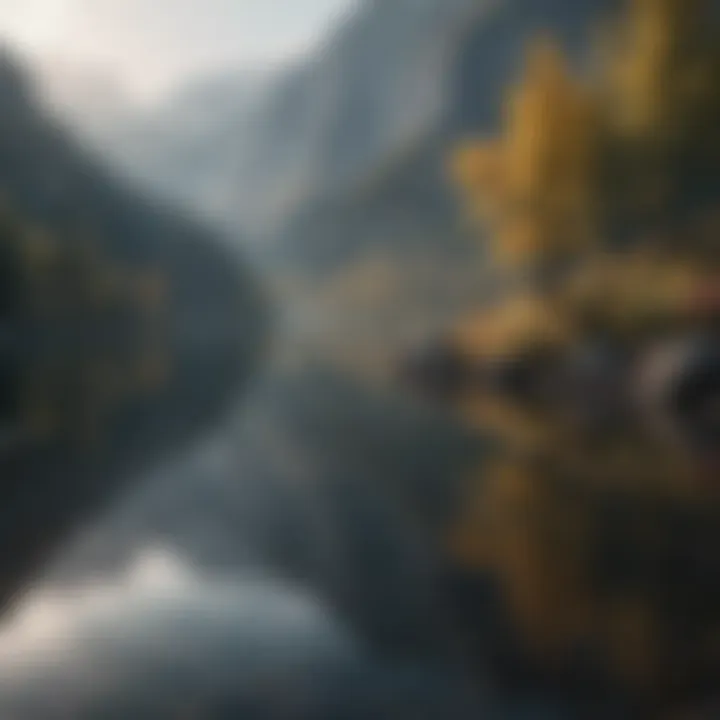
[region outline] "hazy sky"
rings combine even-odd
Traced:
[[[0,0],[0,34],[47,62],[92,68],[96,73],[111,73],[134,91],[154,93],[188,75],[230,65],[243,67],[282,61],[307,49],[353,4],[353,0]]]

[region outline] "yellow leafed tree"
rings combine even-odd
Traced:
[[[506,106],[504,131],[499,141],[467,144],[456,153],[453,162],[454,176],[463,189],[470,211],[489,223],[496,239],[495,248],[500,259],[516,261],[535,257],[540,253],[551,255],[568,252],[585,245],[591,238],[596,192],[594,187],[599,146],[599,138],[593,97],[572,76],[559,49],[548,40],[540,40],[530,48],[525,78],[510,92]]]
[[[704,162],[720,150],[717,128],[720,117],[720,50],[713,24],[707,22],[704,0],[630,0],[627,14],[605,39],[598,77],[575,78],[560,48],[545,37],[531,44],[522,76],[506,97],[503,128],[498,138],[464,142],[452,156],[452,174],[461,191],[469,214],[487,228],[499,260],[537,264],[575,255],[606,240],[606,219],[620,207],[658,210],[672,202],[667,189],[689,155]]]

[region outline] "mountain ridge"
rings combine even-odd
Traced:
[[[0,69],[0,183],[4,293],[0,316],[3,346],[0,361],[0,472],[3,501],[0,543],[7,550],[0,587],[0,613],[73,532],[121,495],[148,467],[158,467],[177,451],[183,451],[228,417],[259,358],[267,328],[264,292],[235,249],[219,240],[217,235],[128,187],[41,109],[23,65],[11,57],[2,57]]]

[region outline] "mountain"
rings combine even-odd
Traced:
[[[164,193],[209,214],[226,227],[246,230],[265,250],[269,239],[293,226],[299,213],[301,225],[310,213],[324,217],[342,215],[350,205],[356,214],[372,215],[376,208],[364,208],[368,187],[376,183],[375,195],[392,194],[391,184],[418,201],[439,195],[441,160],[451,137],[496,125],[501,92],[516,67],[519,47],[541,27],[548,27],[573,51],[586,46],[588,20],[612,5],[613,0],[365,0],[313,54],[296,65],[250,86],[259,92],[247,92],[248,79],[238,75],[209,79],[157,111],[157,123],[147,118],[125,133],[99,132],[96,140],[134,177],[138,177]],[[431,183],[418,195],[414,186],[424,183]]]
[[[189,447],[230,413],[258,358],[267,320],[261,288],[237,254],[206,230],[126,187],[58,124],[41,111],[35,91],[14,59],[4,56],[0,58],[0,245],[3,257],[0,314],[0,490],[4,502],[0,525],[0,546],[6,550],[0,587],[0,607],[11,600],[75,529],[108,505],[146,469]]]
[[[504,88],[519,69],[518,60],[527,41],[545,27],[557,37],[572,57],[579,58],[591,39],[588,35],[591,20],[609,9],[607,0],[508,0],[491,4],[475,3],[475,13],[470,15],[464,6],[466,24],[443,45],[442,27],[435,29],[436,37],[429,45],[442,44],[442,74],[421,76],[429,91],[442,99],[428,123],[408,142],[380,154],[349,190],[327,192],[314,202],[306,203],[286,222],[283,233],[267,248],[277,262],[285,260],[304,269],[319,269],[326,272],[351,262],[359,255],[384,248],[389,255],[435,252],[460,258],[463,263],[468,259],[468,237],[458,221],[458,208],[445,173],[446,157],[462,137],[492,131],[499,123]],[[398,84],[394,103],[403,108],[406,99],[404,85]],[[367,40],[366,52],[371,55],[375,47]],[[411,15],[414,6],[408,3],[403,10]]]
[[[136,124],[123,119],[113,132],[95,133],[95,143],[130,177],[201,214],[231,234],[241,235],[256,260],[264,265],[286,307],[292,307],[290,325],[312,326],[312,336],[301,339],[305,350],[376,368],[386,365],[406,346],[491,295],[499,279],[488,271],[483,247],[461,222],[457,200],[445,174],[447,156],[461,137],[494,130],[499,125],[503,90],[519,70],[524,44],[544,27],[557,36],[572,58],[586,57],[591,21],[611,9],[617,0],[366,0],[340,24],[315,53],[289,68],[255,83],[235,74],[201,81],[163,108],[155,110]]]
[[[519,70],[525,43],[544,27],[557,36],[578,64],[590,40],[591,21],[613,5],[603,0],[564,2],[557,0],[507,0],[454,8],[467,22],[444,46],[440,77],[426,76],[429,87],[440,87],[439,102],[428,122],[412,139],[380,154],[350,186],[339,185],[287,215],[280,230],[262,244],[263,260],[282,280],[279,285],[293,307],[303,306],[318,319],[314,341],[325,353],[366,370],[392,367],[397,357],[421,338],[435,334],[459,315],[488,301],[506,281],[490,268],[485,249],[476,232],[463,222],[457,198],[446,174],[447,159],[457,143],[465,137],[491,132],[500,122],[503,90]],[[400,85],[393,102],[402,108],[405,96]],[[418,10],[409,2],[401,8],[411,18]],[[371,41],[366,38],[366,54],[375,52]],[[439,25],[437,38],[445,37]]]
[[[258,217],[276,227],[294,211],[318,199],[351,191],[355,184],[432,127],[444,105],[444,81],[452,48],[471,14],[476,11],[474,0],[423,1],[394,0],[365,2],[306,63],[289,76],[263,111],[260,136],[255,138],[250,166],[256,198],[275,196],[274,204]],[[235,212],[239,222],[243,222],[242,203]],[[240,179],[238,197],[242,198],[246,186]]]
[[[149,181],[159,191],[205,212],[210,211],[227,226],[263,234],[281,224],[288,215],[311,200],[346,189],[435,124],[443,105],[447,63],[468,18],[477,10],[478,0],[382,0],[368,0],[344,21],[316,52],[289,68],[257,79],[231,73],[219,78],[209,78],[135,122],[120,118],[126,128],[98,127],[94,137],[100,147],[132,177]]]
[[[504,88],[519,68],[522,45],[543,27],[552,31],[576,59],[588,45],[591,20],[612,8],[612,0],[365,0],[312,56],[254,86],[257,92],[246,93],[246,80],[235,75],[206,81],[135,126],[125,123],[115,135],[98,133],[95,141],[129,176],[199,212],[229,232],[242,234],[257,260],[266,265],[288,305],[302,305],[304,316],[314,315],[314,340],[325,351],[357,359],[384,350],[372,363],[383,364],[411,340],[488,297],[494,291],[482,247],[460,221],[456,199],[445,175],[446,157],[461,137],[497,127]]]
[[[141,102],[125,93],[109,76],[90,70],[64,67],[38,68],[45,91],[45,103],[53,114],[62,118],[86,144],[91,146],[135,185],[155,195],[205,214],[227,203],[237,160],[246,153],[245,142],[251,138],[252,112],[272,83],[276,71],[268,69],[244,73],[229,72],[196,80],[167,97],[151,102]]]

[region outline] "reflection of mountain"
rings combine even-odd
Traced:
[[[450,513],[463,469],[471,466],[481,448],[475,439],[437,417],[388,394],[365,387],[328,370],[319,368],[288,374],[271,373],[245,404],[233,433],[217,440],[195,459],[170,469],[89,536],[57,571],[62,576],[124,562],[127,555],[150,545],[174,545],[200,566],[229,570],[251,567],[272,568],[324,592],[365,634],[365,639],[397,651],[437,648],[440,641],[438,607],[433,608],[433,551],[430,542]]]
[[[230,579],[207,578],[160,554],[137,558],[132,570],[118,583],[94,583],[76,590],[69,599],[47,593],[28,608],[17,631],[4,634],[0,657],[0,715],[18,720],[63,720],[69,717],[96,720],[203,717],[209,720],[360,720],[371,718],[475,719],[481,709],[464,681],[441,663],[373,657],[319,598],[291,584],[260,576],[241,575]]]

